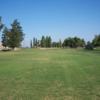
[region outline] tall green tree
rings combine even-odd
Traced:
[[[38,39],[36,37],[35,42],[36,49],[38,46]]]
[[[46,47],[49,47],[50,49],[51,45],[52,40],[50,36],[46,36],[45,41]]]
[[[2,45],[5,47],[7,47],[9,43],[9,31],[7,27],[5,27],[3,31],[2,38]]]
[[[49,47],[50,49],[51,45],[51,41],[52,41],[50,36],[46,36],[46,47]]]
[[[14,20],[12,24],[11,25],[12,28],[10,29],[9,42],[9,47],[13,48],[18,47],[22,46],[21,45],[21,43],[24,39],[24,34],[22,28],[20,24],[17,20]]]
[[[50,36],[48,36],[44,37],[46,36],[42,36],[40,43],[41,47],[51,47],[51,45],[52,43],[51,44],[52,40]]]
[[[35,49],[35,38],[33,38],[33,46]]]
[[[46,40],[44,36],[42,36],[41,41],[41,47],[45,47],[46,45]]]
[[[33,48],[32,39],[30,42],[30,48]]]
[[[96,35],[92,41],[93,46],[97,47],[100,46],[100,34],[98,35]]]

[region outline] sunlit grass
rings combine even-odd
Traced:
[[[97,51],[89,51],[73,49],[45,49],[25,49],[18,51],[4,52],[0,52],[0,100],[99,100],[100,98],[100,53],[97,49]]]

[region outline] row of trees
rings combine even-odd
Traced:
[[[58,42],[52,42],[52,38],[49,36],[42,36],[40,40],[36,39],[38,38],[33,38],[33,42],[31,39],[30,46],[31,48],[36,47],[49,47],[47,48],[54,47],[69,47],[73,48],[80,47],[84,47],[85,46],[85,42],[84,39],[81,39],[77,37],[72,38],[70,37],[65,39],[63,43],[62,42],[60,39]]]
[[[33,38],[33,40],[31,40],[30,45],[31,48],[36,47],[47,47],[45,48],[49,47],[47,48],[54,47],[68,47],[73,48],[82,47],[86,47],[88,50],[89,48],[92,49],[95,47],[96,47],[100,46],[100,34],[98,35],[96,35],[92,41],[93,42],[87,42],[86,44],[85,40],[78,37],[69,37],[65,39],[64,39],[63,43],[60,39],[58,42],[53,42],[51,37],[49,36],[42,36],[40,40],[36,39],[38,38]],[[17,20],[14,20],[11,25],[11,28],[8,28],[3,24],[2,19],[0,16],[0,31],[2,31],[2,45],[5,47],[9,47],[14,49],[16,47],[20,47],[21,45],[21,43],[24,39],[24,34],[22,28],[20,24]]]
[[[63,43],[63,46],[66,47],[76,48],[79,47],[85,47],[86,49],[93,50],[93,48],[98,47],[100,47],[100,34],[96,35],[95,34],[94,40],[93,38],[92,42],[88,41],[87,44],[84,39],[81,39],[77,37],[72,38],[70,37],[65,39]]]
[[[2,22],[1,17],[0,18],[0,31],[2,28],[2,45],[5,47],[9,47],[13,49],[16,47],[20,47],[21,45],[21,43],[24,39],[24,34],[22,28],[20,24],[17,20],[14,20],[12,24],[11,23],[11,28],[7,28]]]
[[[89,40],[86,44],[85,40],[78,37],[69,37],[65,39],[64,39],[63,43],[60,39],[58,42],[53,42],[51,37],[49,36],[42,36],[40,40],[36,39],[38,38],[33,38],[33,42],[31,39],[30,46],[31,48],[36,47],[49,47],[47,48],[54,47],[61,47],[59,48],[63,47],[63,48],[67,47],[74,48],[81,47],[85,47],[87,49],[93,49],[95,47],[100,46],[100,35],[96,35],[92,41],[93,42],[89,42]]]
[[[41,47],[51,47],[51,44],[52,40],[50,36],[45,36],[47,37],[43,36],[42,37],[40,43]]]
[[[48,48],[46,47],[50,48],[51,46],[51,42],[52,44],[51,40],[52,41],[50,36],[45,36],[47,37],[43,36],[42,36],[41,40],[36,39],[38,38],[33,38],[33,42],[31,39],[30,44],[31,49],[32,48],[37,47],[45,47]]]

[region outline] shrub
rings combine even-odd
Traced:
[[[89,50],[93,50],[94,49],[92,43],[88,42],[87,41],[87,46],[86,44],[85,49]]]

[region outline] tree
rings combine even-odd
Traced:
[[[66,38],[63,43],[63,46],[66,47],[72,47],[73,43],[72,42],[72,38],[68,37],[70,38]]]
[[[89,50],[93,50],[93,46],[91,42],[88,41],[85,47],[85,49]]]
[[[16,21],[15,19],[11,25],[12,28],[10,29],[9,42],[8,46],[12,48],[19,47],[21,46],[21,43],[24,39],[24,32],[23,34],[22,28],[20,24],[17,20]]]
[[[50,36],[45,36],[47,37],[43,36],[42,37],[40,43],[41,47],[51,47],[51,44],[52,40]]]
[[[40,45],[40,40],[37,40],[37,47],[41,46]]]
[[[62,47],[62,43],[60,39],[59,41],[59,47],[61,48]]]
[[[39,40],[37,38],[33,38],[33,47],[35,48],[36,46],[36,49],[39,45]]]
[[[52,47],[56,47],[56,48],[60,47],[59,42],[52,42]]]
[[[48,44],[47,48],[48,46],[50,49],[51,45],[51,41],[52,41],[50,36],[48,36],[48,41],[47,39]]]
[[[38,41],[36,37],[35,42],[36,49],[38,46]]]
[[[85,42],[84,39],[80,39],[79,37],[75,37],[73,38],[74,40],[74,47],[84,47],[85,46]]]
[[[46,45],[46,41],[44,36],[42,36],[41,41],[41,47],[45,47]]]
[[[33,38],[33,47],[35,47],[35,38]]]
[[[52,41],[50,36],[46,36],[45,41],[46,46],[44,47],[49,47],[50,49],[51,45],[51,41]]]
[[[93,46],[97,47],[100,46],[100,34],[98,35],[96,35],[92,41]]]
[[[5,48],[6,47],[8,46],[9,38],[9,31],[7,27],[5,27],[3,31],[2,38],[2,44]]]
[[[33,47],[32,40],[30,42],[30,48],[32,48]]]
[[[85,43],[84,39],[81,39],[77,37],[72,37],[74,38],[70,37],[68,38],[66,38],[63,43],[63,47],[69,47],[73,48],[82,47],[86,44]]]
[[[46,36],[45,41],[45,45],[46,43],[45,47],[48,47],[48,36]]]
[[[86,44],[84,39],[81,39],[80,47],[81,45],[81,47],[85,47],[85,43]]]
[[[62,43],[60,39],[58,42],[52,42],[51,46],[54,47],[61,48],[62,47]]]
[[[1,30],[4,26],[2,22],[2,17],[0,15],[0,32]]]
[[[56,44],[56,42],[52,42],[52,47],[57,47]]]

